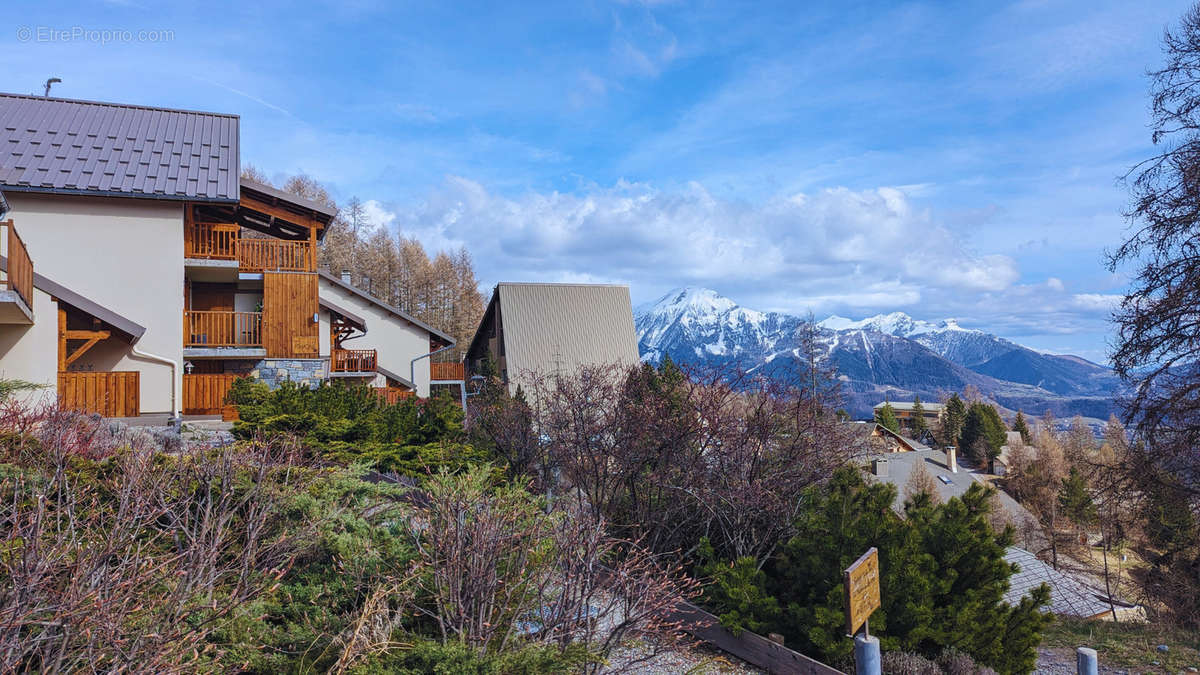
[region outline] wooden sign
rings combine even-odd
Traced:
[[[845,589],[848,633],[853,636],[861,626],[867,622],[872,612],[881,606],[880,593],[878,552],[876,548],[872,547],[850,566],[844,572],[844,585]]]

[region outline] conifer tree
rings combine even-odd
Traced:
[[[1023,444],[1028,445],[1031,443],[1031,433],[1022,411],[1018,410],[1016,417],[1012,426],[1013,431],[1020,433]]]
[[[922,434],[928,430],[928,425],[924,417],[924,410],[919,395],[914,395],[911,422],[911,432],[913,438],[919,438]]]
[[[1072,466],[1067,477],[1063,480],[1058,496],[1059,504],[1067,518],[1080,527],[1086,527],[1094,521],[1096,514],[1096,508],[1092,499],[1087,481],[1078,468]]]
[[[1000,448],[1006,443],[1006,429],[995,408],[989,404],[977,401],[969,406],[964,424],[961,438],[963,447],[968,451],[975,454],[974,460],[990,462],[1000,455]]]
[[[887,402],[885,405],[875,411],[875,422],[888,429],[896,433],[900,432],[899,422],[892,407]]]
[[[953,394],[946,400],[942,422],[942,435],[941,442],[947,446],[961,446],[961,436],[966,417],[966,407],[962,399],[957,394]]]

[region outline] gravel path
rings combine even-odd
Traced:
[[[623,670],[629,665],[629,661],[643,657],[648,651],[646,647],[635,646],[620,648],[610,656],[610,667],[603,672],[633,672],[651,675],[712,674],[728,674],[733,675],[765,673],[765,672],[732,656],[703,644],[685,650],[658,655],[645,662],[639,664],[630,670]]]

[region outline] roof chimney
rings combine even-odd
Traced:
[[[888,477],[888,462],[886,458],[878,458],[873,460],[872,465],[872,471],[875,476],[880,477]]]
[[[956,447],[952,446],[948,446],[946,449],[946,460],[947,468],[953,473],[957,473],[958,469],[956,459]]]
[[[348,285],[352,285],[352,276],[350,270],[344,268],[341,272],[340,276],[342,283]]]

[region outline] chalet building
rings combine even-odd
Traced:
[[[349,377],[378,386],[390,397],[405,391],[427,396],[430,385],[429,353],[454,343],[448,336],[317,271],[317,245],[336,213],[332,209],[240,177],[239,118],[234,115],[6,94],[0,94],[0,186],[9,210],[1,223],[0,376],[44,384],[64,405],[118,417],[157,413],[214,414],[235,375],[255,375],[273,385],[285,379],[313,384],[331,377]]]
[[[466,375],[470,377],[482,373],[485,361],[490,361],[497,375],[513,390],[526,377],[535,374],[570,373],[585,365],[635,364],[640,361],[628,286],[619,285],[522,283],[505,282],[496,286],[479,327],[465,356]]]
[[[929,450],[928,446],[917,440],[912,439],[895,432],[880,424],[873,422],[848,422],[851,442],[853,444],[852,453],[857,456],[891,453],[920,451]]]
[[[889,402],[885,401],[875,405],[873,409],[877,412],[886,405],[892,408],[902,428],[912,429],[912,421],[914,417],[914,402]],[[921,402],[923,411],[922,416],[925,420],[927,426],[932,427],[941,417],[944,411],[944,405],[939,403],[929,403]]]

